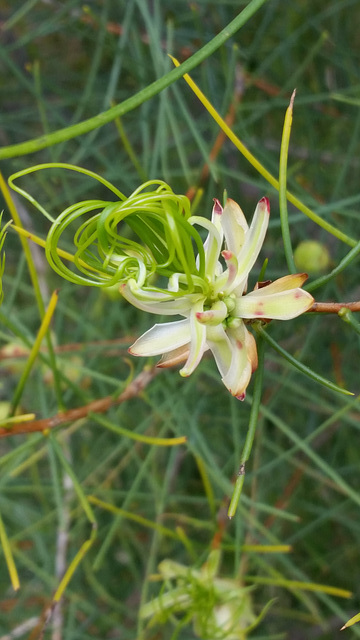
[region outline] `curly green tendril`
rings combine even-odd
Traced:
[[[198,232],[188,221],[191,215],[189,199],[185,196],[175,194],[167,184],[160,180],[149,180],[136,189],[128,198],[109,182],[94,172],[65,163],[48,163],[35,166],[13,174],[9,179],[10,186],[29,201],[46,217],[52,222],[45,244],[46,257],[50,265],[59,275],[73,283],[92,286],[108,287],[124,283],[133,278],[138,285],[150,291],[165,291],[154,284],[154,275],[170,278],[174,273],[179,274],[180,290],[175,294],[180,296],[204,288],[205,257],[202,240]],[[33,172],[52,168],[65,169],[85,174],[101,183],[116,196],[116,201],[100,200],[84,200],[68,206],[55,220],[28,192],[13,183],[18,179]],[[72,226],[74,251],[71,259],[77,270],[73,270],[59,250],[61,241]],[[199,260],[195,259],[195,246]]]

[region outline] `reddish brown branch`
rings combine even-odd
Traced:
[[[115,354],[126,351],[129,344],[135,340],[135,336],[124,336],[126,337],[109,340],[91,341],[84,343],[69,343],[62,345],[56,345],[53,347],[56,354],[80,352],[88,351],[93,348],[105,350],[109,350]],[[27,347],[18,343],[10,343],[0,349],[0,360],[27,358],[29,354],[29,347]],[[40,350],[41,353],[48,353],[48,350],[46,346],[42,346]]]
[[[346,308],[354,312],[360,312],[360,301],[355,302],[343,303],[321,302],[314,302],[312,306],[307,312],[325,313],[329,313],[338,314],[342,308]]]
[[[101,399],[93,401],[84,406],[59,413],[49,418],[42,419],[29,422],[22,422],[16,423],[8,428],[0,428],[0,438],[8,437],[12,435],[27,434],[35,432],[42,432],[57,427],[66,423],[85,418],[92,413],[104,413],[111,407],[122,403],[134,397],[138,396],[161,370],[155,367],[148,369],[144,369],[126,388],[118,397],[108,396]]]

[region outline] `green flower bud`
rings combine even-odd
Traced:
[[[236,329],[240,327],[242,323],[242,322],[241,318],[235,317],[228,317],[226,321],[226,326],[231,329]]]
[[[229,313],[230,313],[235,309],[236,303],[235,295],[233,294],[231,294],[231,295],[223,297],[223,300],[226,306]]]

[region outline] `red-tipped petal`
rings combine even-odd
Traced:
[[[265,205],[267,209],[269,215],[270,213],[270,203],[269,199],[265,196],[264,197],[260,199],[259,204],[265,204]]]

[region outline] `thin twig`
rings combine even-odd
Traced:
[[[62,483],[63,483],[63,503],[61,517],[58,525],[56,545],[55,568],[55,576],[58,584],[63,577],[66,571],[67,563],[67,554],[69,541],[70,523],[70,507],[74,494],[73,482],[68,474],[64,472]],[[52,634],[52,640],[61,640],[64,636],[63,631],[64,623],[63,600],[60,600],[57,604],[53,611],[52,621],[53,625]],[[62,443],[63,452],[68,462],[71,463],[71,451],[69,445],[69,434],[65,432],[65,437]]]
[[[144,369],[126,388],[119,396],[115,397],[111,395],[91,402],[86,405],[66,411],[58,413],[52,417],[28,422],[21,422],[12,424],[10,428],[0,428],[0,438],[8,437],[13,435],[26,434],[37,432],[42,432],[57,427],[66,423],[85,418],[91,413],[104,413],[111,407],[122,403],[134,397],[138,396],[161,370],[155,367]]]
[[[311,308],[306,312],[308,313],[312,312],[319,313],[327,313],[338,314],[342,308],[346,308],[354,312],[360,312],[360,300],[355,302],[344,303],[324,302],[314,302]]]
[[[116,355],[116,354],[126,352],[128,345],[135,340],[135,335],[130,335],[120,338],[105,340],[89,341],[85,343],[78,342],[74,343],[68,343],[54,346],[54,351],[56,354],[81,352],[87,352],[92,349],[100,350],[110,350],[110,353]],[[13,360],[28,357],[30,348],[15,341],[14,343],[9,343],[0,349],[0,361],[9,359]],[[45,354],[49,353],[46,345],[42,345],[38,352]]]
[[[0,640],[14,640],[22,636],[29,631],[33,629],[37,625],[39,620],[38,617],[33,617],[21,623],[16,627],[8,634],[1,636]]]

